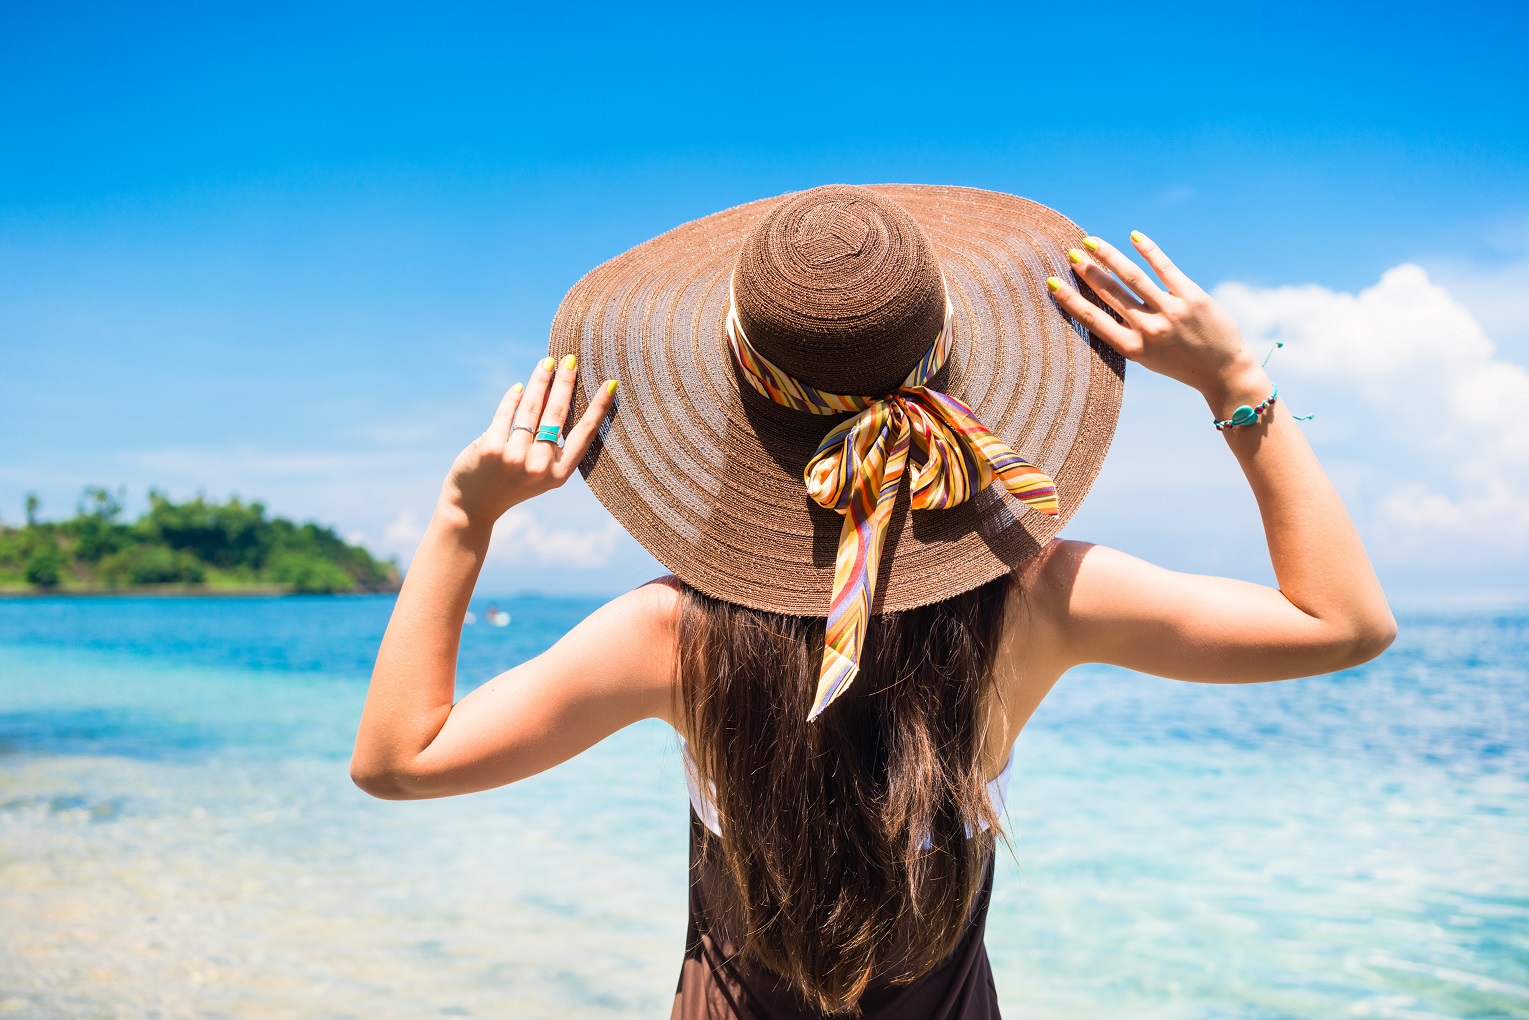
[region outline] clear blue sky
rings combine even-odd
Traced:
[[[1026,194],[1111,237],[1146,228],[1206,284],[1315,284],[1339,294],[1362,291],[1399,263],[1420,263],[1483,323],[1504,359],[1525,364],[1529,239],[1529,17],[1524,4],[834,5],[562,6],[521,13],[495,5],[6,5],[0,9],[0,520],[16,522],[26,490],[42,493],[45,514],[68,513],[82,484],[162,485],[176,495],[244,493],[403,553],[451,456],[540,350],[560,295],[589,267],[677,223],[746,200],[832,181],[956,183]],[[507,556],[489,580],[501,588],[611,590],[649,569],[632,547],[597,537],[592,552]],[[1151,557],[1256,573],[1257,550],[1208,559],[1181,520],[1139,521],[1091,503],[1085,523]],[[546,542],[554,518],[603,535],[588,495],[570,491],[519,538]],[[1132,422],[1203,413],[1147,384]],[[1489,562],[1460,584],[1512,587],[1514,578]],[[1451,573],[1413,573],[1399,552],[1393,573],[1424,587]],[[1363,463],[1363,443],[1350,437],[1345,457]],[[1123,443],[1111,461],[1152,449]]]

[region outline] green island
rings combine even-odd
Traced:
[[[265,505],[233,498],[222,504],[199,497],[178,504],[159,491],[149,490],[149,509],[132,523],[123,522],[123,495],[94,486],[86,489],[74,517],[59,522],[38,520],[39,502],[35,494],[26,497],[26,524],[20,528],[0,524],[0,594],[87,593],[329,593],[397,591],[401,576],[396,563],[377,560],[363,546],[348,544],[329,527],[266,516]]]

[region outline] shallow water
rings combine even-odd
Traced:
[[[382,803],[351,786],[345,764],[389,597],[364,598],[23,600],[0,602],[0,1017],[667,1017],[684,936],[686,798],[674,737],[658,723],[631,728],[554,772],[503,790],[440,802]],[[1394,649],[1375,664],[1332,677],[1237,689],[1178,684],[1107,669],[1080,670],[1064,679],[1021,740],[1008,810],[1014,852],[998,879],[988,939],[1006,1015],[1026,1017],[1529,1017],[1529,612],[1411,614]],[[512,624],[466,630],[461,671],[465,688],[539,651],[594,605],[572,600],[500,600]]]

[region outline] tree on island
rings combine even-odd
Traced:
[[[173,585],[218,589],[263,588],[312,593],[397,590],[400,576],[396,564],[375,559],[363,546],[348,544],[329,527],[266,516],[265,505],[233,498],[224,503],[210,502],[202,496],[178,504],[158,490],[149,490],[149,510],[131,524],[121,521],[125,492],[86,487],[71,519],[52,523],[39,519],[41,504],[35,493],[26,496],[26,526],[17,529],[0,525],[0,587],[93,591]]]

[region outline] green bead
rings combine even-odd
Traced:
[[[1229,420],[1230,424],[1237,426],[1243,426],[1251,424],[1257,421],[1258,414],[1251,406],[1243,405],[1236,409]]]

